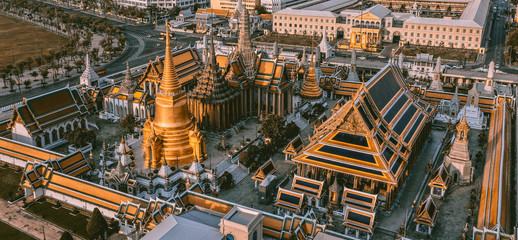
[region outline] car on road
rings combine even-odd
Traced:
[[[360,56],[362,57],[358,57],[358,59],[362,60],[366,60],[366,57]]]

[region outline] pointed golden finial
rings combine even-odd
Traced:
[[[168,94],[175,94],[181,90],[181,86],[179,82],[172,56],[171,47],[169,27],[168,21],[166,19],[166,49],[164,63],[164,67],[163,76],[159,88],[163,93]]]
[[[121,142],[121,144],[125,144],[125,139],[124,135],[122,135]]]

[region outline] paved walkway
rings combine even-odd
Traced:
[[[61,235],[64,230],[49,222],[33,214],[22,209],[21,207],[23,203],[21,201],[17,203],[13,204],[8,204],[5,200],[0,200],[0,221],[5,223],[36,239],[43,239],[43,226],[45,230],[45,239],[60,239]],[[74,239],[82,239],[73,234]]]
[[[391,216],[384,216],[380,215],[378,228],[380,228],[391,231],[396,232],[403,222],[406,217],[411,213],[412,209],[411,207],[414,200],[419,192],[420,188],[426,174],[426,168],[430,159],[432,158],[437,148],[441,143],[441,139],[444,135],[444,131],[432,130],[432,131],[424,147],[412,169],[409,176],[406,181],[406,186],[401,190],[399,198],[395,200],[399,202],[399,207],[395,207],[392,211]]]

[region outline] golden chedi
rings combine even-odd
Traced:
[[[186,165],[190,164],[194,161],[202,161],[205,157],[205,138],[195,127],[195,121],[188,111],[187,98],[186,94],[179,82],[172,56],[169,34],[169,27],[166,27],[166,50],[164,62],[164,72],[155,101],[155,116],[153,120],[149,119],[145,123],[143,131],[143,148],[145,159],[145,167],[158,168],[166,161],[169,166],[182,165]]]
[[[316,75],[315,67],[313,59],[313,55],[312,53],[311,61],[306,77],[304,84],[300,92],[300,96],[304,99],[313,100],[321,98],[323,93],[318,83]]]

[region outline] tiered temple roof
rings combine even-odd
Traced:
[[[293,191],[281,188],[279,188],[275,205],[276,207],[283,208],[296,213],[300,213],[305,206],[304,195],[303,193],[300,193]]]
[[[189,94],[189,105],[190,111],[201,124],[202,128],[207,129],[226,130],[240,119],[238,97],[240,93],[236,88],[231,87],[225,79],[219,66],[216,60],[213,37],[211,33],[211,47],[210,56],[196,86]]]
[[[511,202],[512,204],[511,187],[512,176],[510,167],[511,161],[511,131],[511,113],[509,107],[505,102],[496,107],[496,110],[492,112],[490,122],[490,128],[488,136],[488,144],[483,176],[481,193],[477,223],[473,231],[473,239],[479,240],[486,239],[516,239],[516,229],[515,225],[511,220]]]
[[[173,52],[172,54],[175,67],[180,84],[183,86],[194,84],[193,80],[195,75],[199,73],[199,71],[203,69],[203,63],[197,51],[194,47],[188,47]],[[164,57],[159,57],[157,56],[155,60],[149,62],[147,67],[138,84],[144,89],[144,82],[154,82],[157,84],[159,83],[162,77],[164,69]]]
[[[292,184],[291,190],[305,194],[311,196],[318,198],[320,198],[323,192],[324,186],[324,181],[319,181],[308,178],[302,177],[294,174],[294,178]]]
[[[21,104],[17,104],[14,108],[14,112],[11,118],[11,128],[15,122],[22,123],[29,133],[31,135],[43,132],[46,129],[62,122],[76,118],[80,118],[87,115],[87,108],[79,91],[75,88],[71,88],[67,87],[63,88],[28,99],[24,98]]]
[[[429,183],[430,188],[431,187],[440,188],[446,190],[450,180],[450,177],[446,168],[444,164],[444,163],[440,165],[440,166],[435,172],[432,178]]]
[[[433,199],[430,195],[419,207],[417,210],[414,220],[415,222],[433,227],[435,226],[439,212],[437,206],[433,200]]]
[[[317,133],[310,138],[310,142],[299,155],[293,158],[295,162],[382,182],[397,185],[409,162],[417,156],[413,152],[419,152],[420,145],[416,144],[426,138],[428,124],[435,109],[411,93],[408,89],[399,68],[391,64],[390,63],[359,89],[357,94],[348,102],[339,107],[333,115],[325,122],[315,129]]]
[[[11,131],[9,126],[10,120],[8,119],[5,120],[0,122],[0,137],[12,138],[11,137]]]
[[[258,181],[263,181],[268,175],[277,173],[276,172],[276,168],[271,158],[268,161],[264,163],[261,167],[259,167],[255,174],[252,177],[252,179]]]

